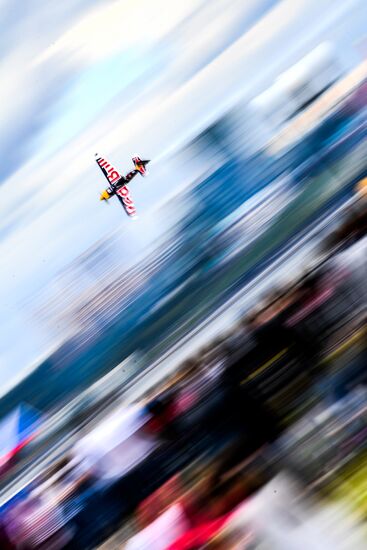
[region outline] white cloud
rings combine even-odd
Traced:
[[[52,42],[55,37],[59,35],[71,16],[83,9],[86,0],[70,0],[66,9],[60,11],[60,6],[52,3],[44,3],[40,6],[38,0],[30,0],[23,5],[9,1],[3,1],[0,12],[2,33],[0,39],[2,43],[2,58],[0,62],[0,149],[2,153],[2,162],[0,166],[0,181],[10,174],[30,156],[34,140],[40,130],[48,122],[52,107],[62,95],[71,75],[70,68],[61,63],[52,65],[44,64],[34,68],[33,61],[46,44]],[[96,0],[89,0],[88,5],[94,4]]]
[[[128,49],[142,43],[150,45],[160,39],[167,33],[195,8],[199,5],[199,0],[155,0],[118,0],[106,6],[98,7],[80,19],[75,25],[36,59],[35,64],[41,63],[53,56],[60,54],[71,56],[87,63],[92,63],[109,56],[119,51]]]

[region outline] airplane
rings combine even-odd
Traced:
[[[137,174],[145,177],[148,173],[145,166],[151,161],[149,160],[142,160],[140,157],[136,156],[132,158],[135,168],[124,176],[119,173],[106,159],[96,154],[96,161],[109,183],[109,187],[102,192],[100,196],[100,200],[107,201],[113,196],[116,195],[123,207],[127,215],[132,218],[136,217],[136,209],[130,194],[130,191],[127,185]]]

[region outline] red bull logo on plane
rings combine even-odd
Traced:
[[[99,158],[97,161],[100,166],[106,174],[108,181],[112,184],[116,183],[121,177],[121,176],[117,170],[103,158]]]
[[[134,216],[136,215],[136,210],[133,202],[131,197],[129,189],[125,186],[117,190],[116,192],[121,198],[123,202],[127,212],[129,215]]]

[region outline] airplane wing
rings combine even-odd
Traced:
[[[96,161],[105,176],[109,183],[113,185],[114,184],[121,178],[121,175],[116,168],[113,167],[105,158],[101,157],[97,154],[96,155]]]
[[[137,216],[137,214],[135,206],[133,201],[131,197],[130,191],[126,185],[122,187],[120,187],[117,191],[116,189],[116,194],[124,209],[128,216],[133,218]]]

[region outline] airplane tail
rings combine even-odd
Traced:
[[[139,158],[141,157],[133,157],[132,159],[136,170],[143,176],[146,176],[148,173],[146,166],[150,161],[151,160],[143,160]]]

